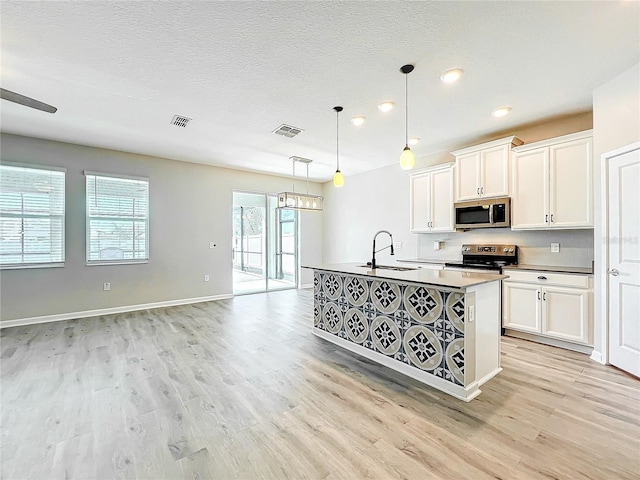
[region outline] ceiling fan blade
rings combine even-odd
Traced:
[[[53,114],[57,111],[57,108],[29,97],[1,88],[0,89],[0,98],[29,107]]]

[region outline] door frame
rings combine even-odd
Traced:
[[[607,272],[609,268],[609,253],[610,243],[608,235],[609,227],[608,211],[609,207],[609,163],[612,158],[640,149],[640,140],[602,154],[600,164],[600,215],[601,221],[600,230],[594,229],[594,253],[600,253],[600,265],[596,264],[594,270],[596,293],[599,285],[601,289],[600,295],[595,294],[597,304],[594,310],[597,315],[594,319],[594,349],[590,359],[602,364],[609,364],[609,306],[609,276]],[[596,342],[597,331],[600,333],[600,341]]]

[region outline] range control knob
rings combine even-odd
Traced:
[[[509,250],[506,246],[504,249],[503,247],[503,252],[505,253],[509,252]]]
[[[514,252],[514,248],[509,248],[509,253],[513,253]]]

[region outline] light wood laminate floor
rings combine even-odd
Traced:
[[[594,363],[585,355],[511,338],[502,338],[502,373],[483,386],[481,396],[467,404],[312,336],[312,290],[290,290],[214,302],[7,329],[1,332],[1,478],[6,479],[47,478],[174,478],[417,479],[628,479],[640,477],[640,382],[615,369]]]

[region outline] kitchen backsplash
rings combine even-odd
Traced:
[[[516,244],[519,248],[519,256],[518,260],[520,264],[573,266],[580,267],[591,267],[594,256],[593,229],[575,230],[533,231],[514,231],[504,228],[471,230],[463,232],[432,234],[419,234],[417,245],[417,258],[444,260],[461,260],[461,245],[466,244],[480,244],[484,243],[505,244]],[[550,243],[560,243],[560,253],[551,253]],[[443,242],[440,250],[434,250],[434,244],[437,240]]]

